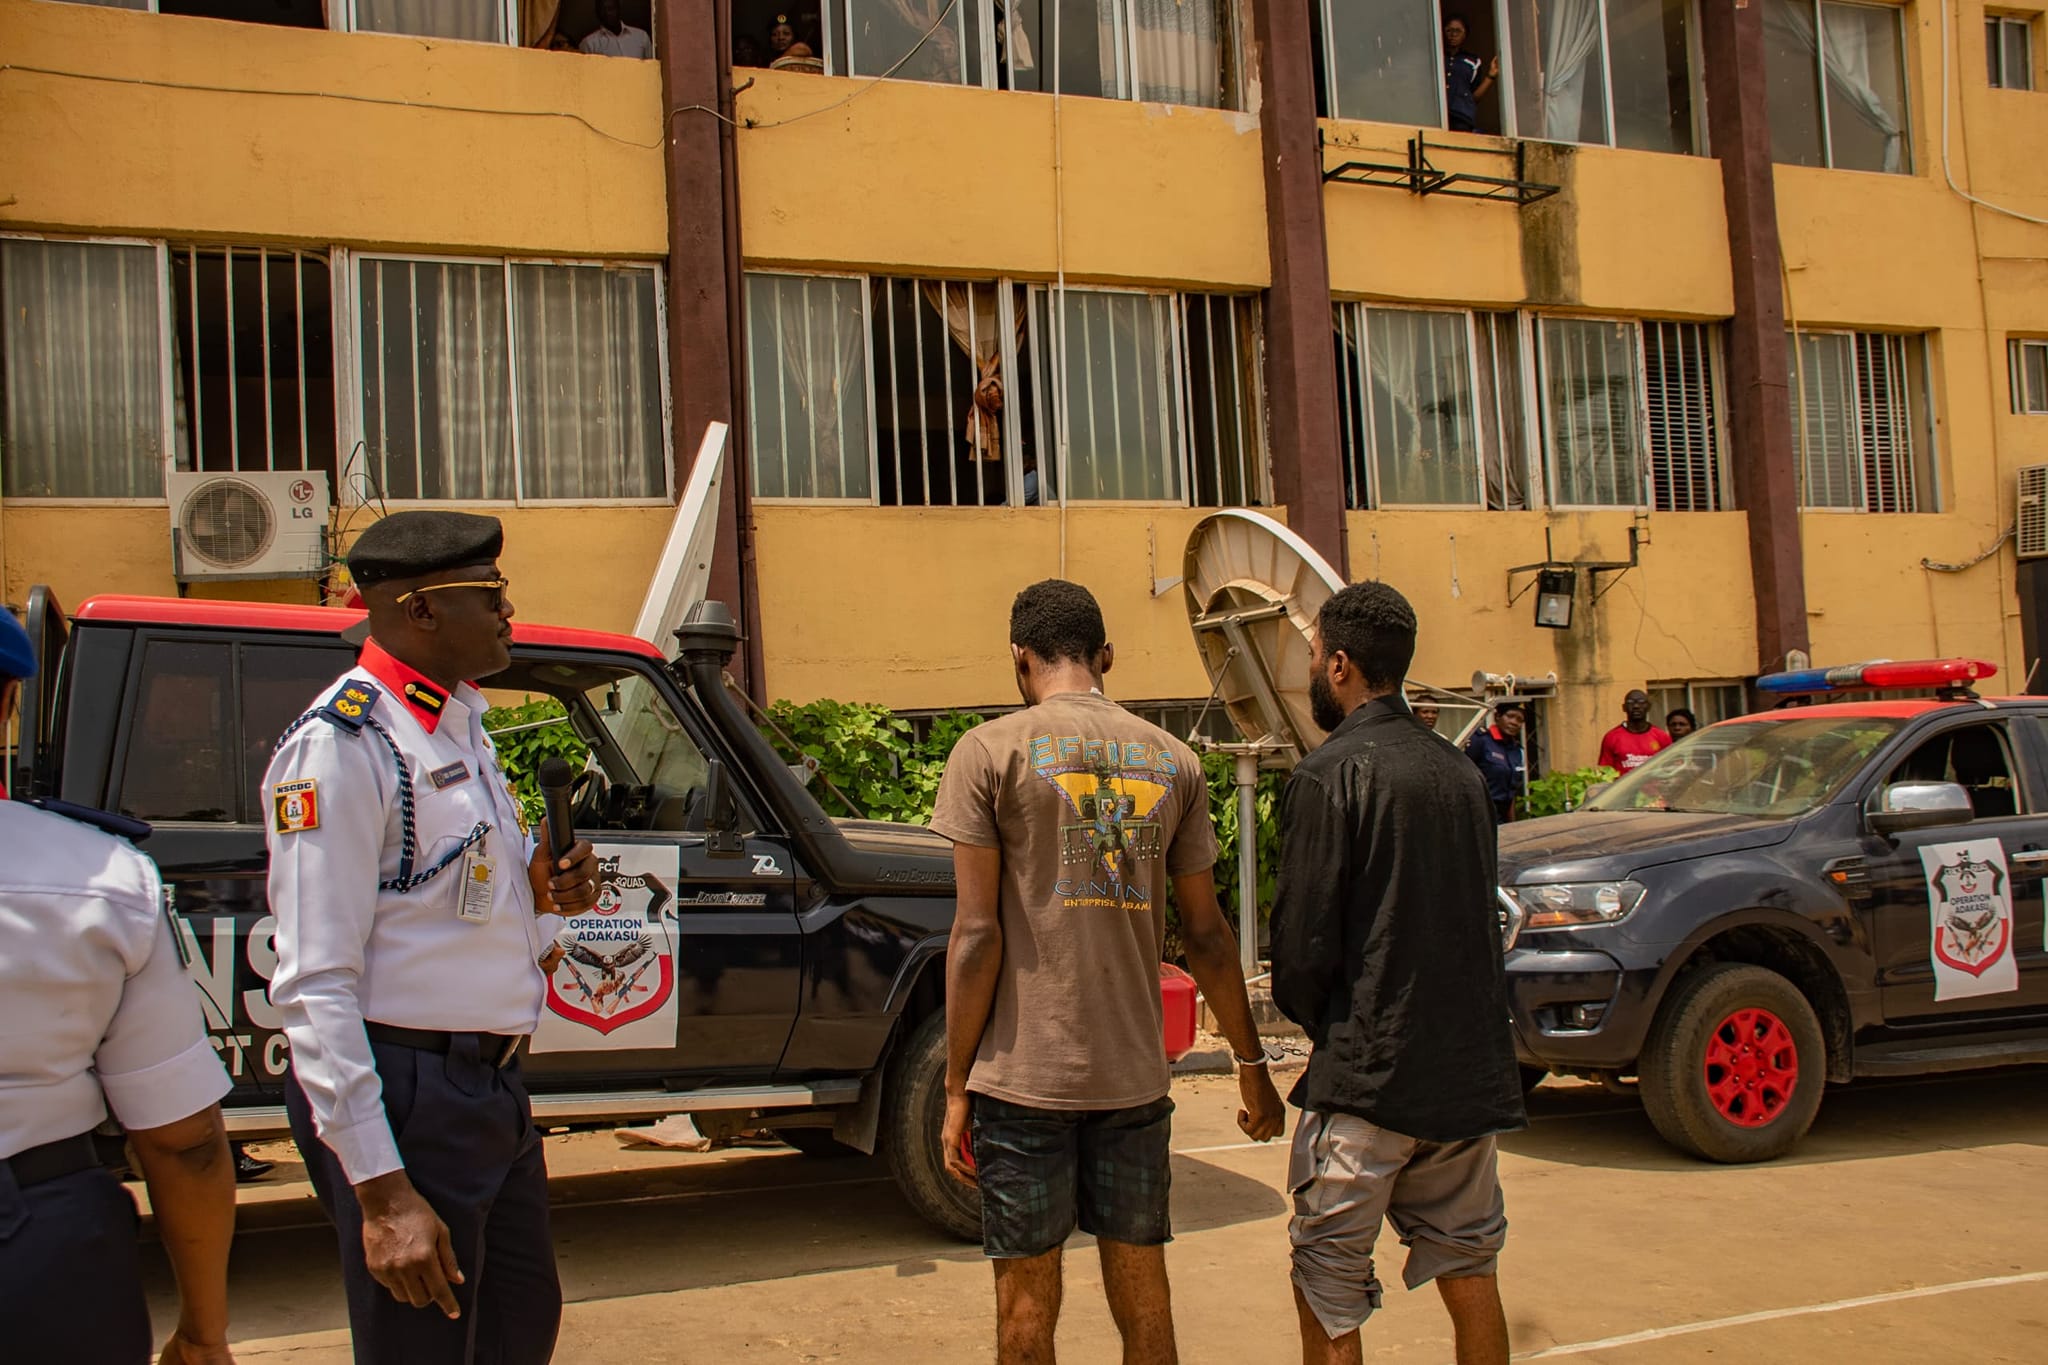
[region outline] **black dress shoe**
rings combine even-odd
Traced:
[[[240,1143],[234,1145],[235,1169],[235,1178],[237,1183],[246,1183],[261,1179],[272,1171],[274,1163],[258,1160],[249,1155]]]

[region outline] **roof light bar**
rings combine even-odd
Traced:
[[[1997,675],[1997,665],[1981,660],[1954,658],[1937,660],[1905,661],[1875,661],[1836,667],[1780,672],[1759,677],[1755,686],[1762,692],[1780,695],[1810,694],[1852,690],[1880,690],[1955,687]]]

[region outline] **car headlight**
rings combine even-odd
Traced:
[[[1525,916],[1522,928],[1529,931],[1616,923],[1625,918],[1642,902],[1646,888],[1630,880],[1603,882],[1520,885],[1502,890],[1520,906]]]

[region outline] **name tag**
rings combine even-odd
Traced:
[[[491,916],[494,899],[494,860],[475,851],[465,856],[462,868],[461,894],[457,911],[458,917],[467,922],[481,924],[488,922]]]
[[[434,788],[439,791],[468,780],[472,774],[466,762],[459,760],[429,772],[429,778]]]

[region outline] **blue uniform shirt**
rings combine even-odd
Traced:
[[[1477,107],[1475,91],[1485,73],[1486,65],[1481,58],[1461,50],[1445,57],[1445,77],[1449,129],[1457,131],[1476,131]]]
[[[1523,793],[1525,757],[1520,741],[1506,739],[1496,727],[1488,726],[1478,731],[1468,740],[1465,750],[1479,768],[1486,782],[1489,799],[1502,811]]]

